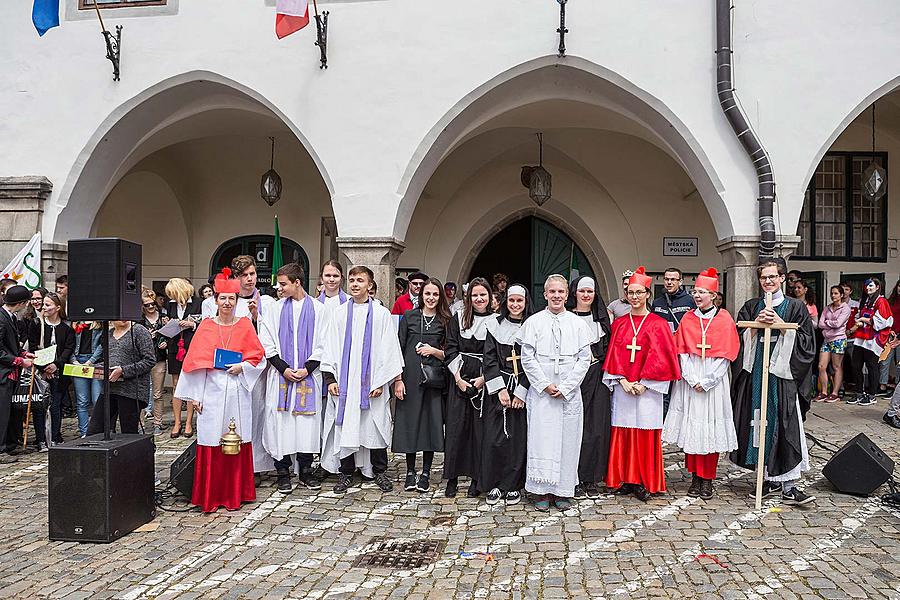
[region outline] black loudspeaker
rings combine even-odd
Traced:
[[[142,319],[140,294],[141,285],[142,247],[138,244],[117,238],[72,239],[68,244],[68,271],[69,288],[66,307],[69,320],[101,321],[118,320],[138,320]]]
[[[868,495],[885,483],[892,475],[894,468],[894,462],[874,443],[865,434],[860,433],[844,445],[829,461],[823,469],[823,474],[839,492],[857,495]]]
[[[85,542],[112,542],[153,519],[156,513],[155,492],[154,441],[151,435],[120,434],[105,442],[101,433],[51,447],[49,454],[48,485],[49,540]]]
[[[170,466],[170,475],[169,480],[171,485],[181,494],[190,500],[192,497],[197,444],[195,439],[191,444]]]

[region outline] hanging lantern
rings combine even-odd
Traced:
[[[871,201],[878,201],[883,197],[887,189],[887,174],[885,169],[876,163],[875,149],[876,147],[875,140],[875,103],[872,104],[872,161],[862,174],[862,191],[865,198]]]
[[[523,185],[529,189],[529,197],[540,207],[551,198],[552,180],[551,174],[542,166],[542,133],[538,133],[539,147],[539,165],[535,167],[531,166],[526,166],[522,167],[521,176],[521,181]]]
[[[281,178],[278,173],[274,169],[274,158],[275,138],[270,136],[271,144],[271,158],[270,169],[261,177],[260,191],[261,197],[270,207],[280,200],[283,188]]]

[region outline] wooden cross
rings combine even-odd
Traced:
[[[518,378],[519,374],[518,364],[521,357],[521,355],[517,355],[514,346],[510,357],[505,360],[512,363],[513,373],[516,378]]]
[[[701,350],[701,358],[705,360],[705,354],[707,349],[711,349],[711,345],[706,343],[706,332],[702,330],[702,338],[700,343],[695,346]]]
[[[635,353],[643,348],[641,346],[637,345],[636,336],[633,336],[632,341],[630,345],[626,345],[626,349],[631,350],[630,362],[634,364],[635,358]]]
[[[759,425],[756,429],[758,447],[756,493],[756,509],[761,510],[763,475],[765,467],[765,441],[767,425],[767,409],[769,378],[769,367],[771,347],[771,333],[773,329],[780,330],[796,330],[800,326],[795,323],[762,323],[758,321],[738,321],[737,326],[741,328],[760,329],[764,330],[762,368],[761,405],[759,413]],[[772,292],[767,292],[765,298],[765,308],[772,310]],[[755,349],[744,349],[745,352],[751,350],[755,352]]]

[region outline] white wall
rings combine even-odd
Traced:
[[[460,0],[451,4],[437,0],[332,3],[328,71],[319,71],[312,27],[279,42],[273,34],[274,10],[260,0],[193,0],[179,3],[176,15],[118,18],[113,10],[106,12],[107,27],[124,24],[122,81],[114,84],[95,21],[67,21],[40,39],[30,25],[31,0],[6,0],[0,4],[0,158],[3,175],[43,174],[55,184],[43,221],[47,240],[55,239],[56,220],[89,157],[104,152],[104,135],[120,116],[175,78],[199,70],[207,73],[187,76],[232,81],[279,116],[305,144],[330,190],[342,236],[394,235],[398,208],[417,165],[447,123],[511,69],[543,57],[544,64],[556,62],[558,4],[544,0]],[[734,28],[737,87],[744,107],[774,161],[784,233],[794,233],[808,176],[841,129],[876,96],[894,87],[900,64],[900,4],[874,0],[859,0],[851,7],[839,0],[738,0]],[[715,97],[713,1],[609,0],[568,4],[569,54],[560,64],[595,65],[598,75],[640,96],[643,102],[678,123],[679,135],[707,161],[715,193],[725,199],[730,224],[716,216],[717,229],[738,234],[756,234],[755,173],[719,110]],[[110,167],[109,180],[123,176]]]

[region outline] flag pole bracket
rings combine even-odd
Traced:
[[[559,37],[558,57],[562,58],[566,56],[565,35],[569,32],[566,26],[566,6],[567,0],[558,0],[560,7],[560,26],[557,30]]]
[[[317,33],[317,37],[315,45],[319,47],[320,53],[320,69],[328,69],[327,58],[327,43],[328,21],[329,11],[324,11],[321,15],[317,13],[315,17]]]
[[[106,58],[111,61],[113,70],[113,81],[120,81],[120,45],[121,39],[122,25],[117,25],[115,35],[104,28],[101,32],[105,40],[107,53]]]

